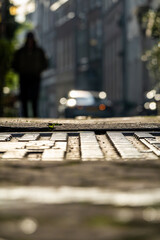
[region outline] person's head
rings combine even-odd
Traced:
[[[26,39],[25,46],[28,48],[34,48],[36,44],[35,37],[34,38],[34,33],[32,32],[28,32],[26,35]]]

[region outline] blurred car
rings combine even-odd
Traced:
[[[64,97],[60,99],[58,111],[59,111],[59,117],[72,118],[79,116],[101,117],[99,118],[107,117],[112,117],[113,115],[113,108],[112,103],[111,101],[107,99],[107,95],[106,92],[91,91],[79,90],[71,90],[68,94],[67,98]]]
[[[158,110],[160,101],[160,97],[159,90],[157,89],[153,89],[149,91],[145,94],[145,100],[143,104],[144,105],[142,105],[138,107],[139,111],[139,115],[145,115],[152,116],[157,115],[159,111]]]

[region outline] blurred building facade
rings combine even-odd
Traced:
[[[123,44],[124,38],[124,27],[122,27],[124,23],[123,14],[124,9],[123,1],[114,1],[110,0],[110,1],[105,0],[105,3],[103,15],[104,16],[103,21],[103,49],[104,47],[103,56],[103,83],[104,89],[107,93],[109,98],[117,105],[117,111],[121,111],[123,106],[123,102],[125,93],[124,84],[124,68],[123,70],[124,65],[123,60],[124,62],[124,48]]]
[[[56,7],[56,3],[59,1],[53,1],[55,2],[51,5],[51,9],[54,13],[55,17],[55,23],[56,35],[55,39],[56,59],[56,69],[57,89],[56,87],[57,95],[57,105],[60,98],[65,96],[68,91],[73,88],[74,88],[75,80],[75,76],[76,66],[75,57],[76,51],[75,47],[76,33],[76,22],[75,13],[76,5],[74,0],[69,0],[71,1],[68,1],[56,10],[54,12],[54,7]]]
[[[35,0],[35,12],[28,16],[33,23],[36,35],[38,42],[43,48],[48,58],[49,66],[49,68],[44,72],[42,76],[41,87],[40,95],[39,108],[39,116],[42,117],[57,117],[57,102],[56,104],[57,98],[57,84],[55,68],[56,60],[56,49],[55,20],[55,16],[51,10],[50,8],[51,4],[55,1],[51,0]]]
[[[144,99],[144,93],[150,89],[152,85],[152,80],[149,76],[145,63],[142,62],[141,57],[144,52],[154,44],[154,41],[152,39],[144,37],[142,29],[140,27],[137,16],[137,11],[139,7],[143,6],[158,7],[159,4],[157,0],[147,1],[149,0],[105,0],[104,14],[103,29],[104,33],[103,44],[104,49],[103,64],[103,83],[104,89],[108,94],[109,98],[114,102],[117,108],[117,114],[134,114],[134,109],[139,105],[143,103]]]
[[[99,0],[67,0],[62,1],[56,0],[35,0],[36,6],[36,11],[31,16],[27,16],[34,22],[35,30],[39,43],[46,51],[50,64],[49,69],[42,75],[42,81],[40,103],[40,116],[53,117],[57,117],[57,108],[60,98],[66,95],[68,91],[74,88],[89,90],[102,90],[102,18],[103,20],[102,11],[103,1]]]
[[[117,115],[124,114],[127,108],[133,108],[143,102],[144,92],[148,90],[152,84],[145,66],[141,59],[142,54],[153,41],[144,39],[137,18],[136,11],[139,6],[149,4],[155,7],[158,5],[158,0],[81,0],[35,0],[36,6],[36,10],[32,16],[39,41],[46,51],[50,64],[49,69],[43,74],[40,103],[40,116],[45,117],[57,117],[57,110],[59,99],[67,94],[67,92],[73,88],[91,90],[103,90],[107,92],[109,97],[117,107]]]
[[[77,51],[76,60],[77,68],[76,72],[77,78],[76,87],[81,89],[92,90],[102,90],[102,41],[103,37],[102,32],[102,23],[103,19],[102,12],[104,2],[97,0],[77,0],[77,4],[76,13],[78,23],[77,24],[77,36],[76,47]]]

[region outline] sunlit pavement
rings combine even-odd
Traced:
[[[73,120],[51,119],[39,120],[27,119],[0,119],[0,126],[1,131],[0,138],[0,233],[0,240],[45,239],[76,239],[80,240],[101,239],[135,239],[160,240],[160,234],[159,226],[160,222],[160,160],[159,156],[160,128],[160,118],[134,118]],[[59,154],[51,158],[50,154],[55,154]],[[65,152],[62,158],[60,153]],[[40,137],[35,136],[41,132]],[[23,154],[17,156],[16,152]],[[28,156],[22,155],[27,152]]]

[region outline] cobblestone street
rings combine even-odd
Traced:
[[[160,0],[0,0],[0,240],[160,240]]]
[[[29,121],[21,120],[18,131],[17,120],[1,120],[0,125],[1,130],[0,137],[0,240],[31,240],[70,239],[77,240],[104,239],[133,239],[160,240],[160,234],[159,226],[160,216],[160,146],[159,118],[144,119],[127,119],[107,120],[94,120],[79,121],[80,127],[76,130],[77,122],[73,120],[69,123],[64,120],[59,121],[61,125],[47,131],[47,120]],[[70,124],[67,130],[66,124]],[[91,126],[86,129],[86,125]],[[31,132],[30,128],[35,130]]]

